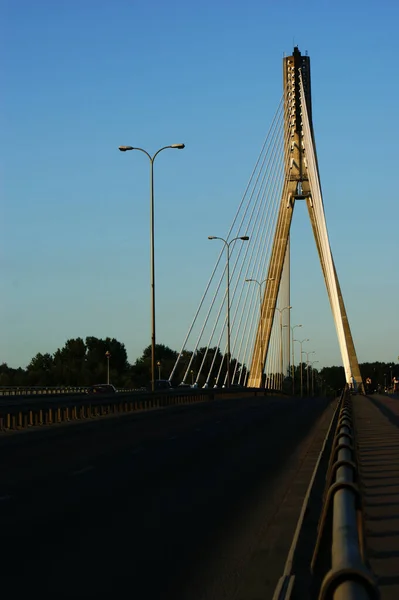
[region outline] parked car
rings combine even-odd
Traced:
[[[109,394],[116,393],[117,391],[115,387],[113,385],[109,384],[95,384],[87,389],[87,393],[90,394]]]

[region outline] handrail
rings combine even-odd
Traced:
[[[327,475],[326,496],[319,524],[318,536],[311,564],[312,574],[322,579],[318,599],[323,600],[373,600],[379,598],[379,591],[376,581],[366,565],[363,530],[362,501],[357,482],[358,474],[352,417],[351,397],[347,387],[341,395],[341,406]],[[329,542],[330,570],[326,573],[319,571],[324,569],[320,564],[321,548],[326,545],[326,538]]]
[[[0,386],[0,397],[5,396],[17,396],[40,395],[83,394],[86,393],[90,386]],[[138,391],[136,388],[117,388],[117,392],[127,392]]]

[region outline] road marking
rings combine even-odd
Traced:
[[[142,449],[141,447],[136,447],[138,448],[133,449],[131,452],[132,455],[138,454]]]
[[[195,428],[197,429],[194,431],[199,432],[202,430],[200,428]]]
[[[169,441],[171,441],[177,439],[177,436],[171,436],[173,437],[169,437],[168,440]]]
[[[88,466],[83,468],[79,470],[72,472],[71,475],[74,476],[83,474],[92,470],[94,470],[94,467],[90,465]]]

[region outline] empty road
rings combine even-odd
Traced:
[[[283,568],[305,492],[333,412],[333,405],[322,399],[300,399],[252,397],[231,399],[113,418],[91,423],[49,428],[36,433],[25,432],[0,437],[0,496],[2,552],[0,564],[3,595],[8,599],[28,595],[44,598],[133,598],[143,600],[205,600],[270,598]]]

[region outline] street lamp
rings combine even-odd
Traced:
[[[294,329],[302,327],[302,323],[297,325],[291,326],[291,335],[292,355],[292,370],[293,390],[293,397],[295,394],[295,368],[294,357],[295,359],[294,352]]]
[[[185,145],[182,143],[165,146],[161,148],[152,156],[145,150],[141,148],[129,146],[120,146],[119,149],[122,152],[133,150],[137,150],[147,155],[150,161],[150,252],[151,274],[151,344],[152,348],[151,355],[151,387],[152,391],[155,391],[155,312],[155,270],[154,247],[154,167],[154,162],[157,155],[162,151],[166,149],[184,149]]]
[[[107,384],[109,384],[109,360],[111,355],[109,351],[108,350],[105,354],[107,361]]]
[[[317,352],[313,351],[308,351],[310,352],[304,352],[305,355],[306,353],[307,359],[307,396],[309,396],[309,356],[310,354],[314,354]]]
[[[158,373],[158,379],[161,380],[161,362],[159,361],[157,361]]]
[[[319,363],[318,359],[317,361],[315,361],[311,362],[312,376],[312,397],[314,397],[314,372],[313,365],[317,363]]]
[[[249,241],[249,236],[239,236],[233,239],[228,243],[224,238],[216,236],[208,236],[209,240],[219,239],[223,242],[226,248],[227,256],[227,388],[231,387],[230,386],[230,269],[229,265],[230,257],[230,246],[235,240]]]
[[[306,342],[311,340],[308,338],[301,341],[299,340],[293,340],[295,343],[295,341],[299,343],[300,343],[300,388],[301,398],[303,398],[303,376],[302,357],[302,353],[303,353],[302,349],[302,345],[305,341]]]
[[[245,279],[245,282],[253,282],[257,284],[259,289],[259,299],[260,321],[260,363],[261,387],[263,387],[263,363],[264,359],[263,354],[263,334],[262,311],[262,285],[267,282],[276,280],[273,278],[266,278],[260,282],[256,279],[249,278],[251,279]]]
[[[276,307],[275,310],[279,311],[280,329],[280,373],[282,374],[279,376],[283,378],[283,337],[282,332],[283,328],[282,323],[282,314],[284,310],[288,310],[292,308],[292,306],[287,306],[281,309],[280,309]],[[282,390],[283,379],[281,379],[281,388]]]

